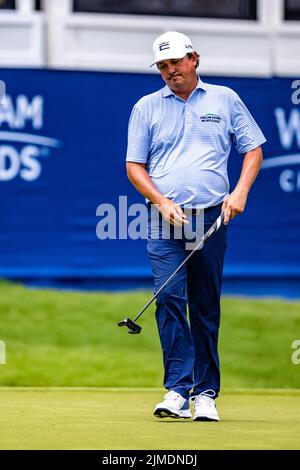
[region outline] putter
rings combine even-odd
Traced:
[[[224,221],[225,215],[224,211],[220,215],[209,229],[203,236],[199,242],[196,246],[186,258],[176,269],[163,285],[159,289],[140,311],[133,320],[126,318],[118,322],[118,327],[127,326],[129,334],[139,334],[143,328],[135,322],[142,314],[152,303],[162,291],[173,279],[182,267],[184,266],[197,250],[201,249],[206,241],[220,228]]]

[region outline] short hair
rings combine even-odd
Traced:
[[[195,69],[197,69],[199,65],[199,57],[200,57],[198,53],[195,51],[193,52],[196,52],[197,56],[197,63]],[[190,59],[192,58],[194,53],[190,53],[192,52],[188,53],[187,55]]]

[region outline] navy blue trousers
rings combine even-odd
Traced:
[[[224,259],[227,243],[227,227],[223,225],[206,243],[202,249],[196,251],[187,264],[179,272],[172,281],[159,295],[156,302],[156,320],[163,353],[164,372],[164,385],[167,390],[174,390],[186,398],[205,392],[212,396],[217,397],[220,389],[220,377],[218,347],[218,334],[220,322],[220,300]],[[156,292],[190,252],[186,250],[186,238],[174,239],[174,228],[171,228],[170,239],[153,239],[148,236],[147,247],[154,279],[154,291]],[[206,232],[220,214],[221,204],[204,210],[204,231]],[[195,222],[196,215],[191,215],[191,222]],[[187,305],[189,313],[189,322],[187,315]]]

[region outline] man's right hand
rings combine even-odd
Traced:
[[[127,162],[126,166],[128,178],[138,191],[141,194],[155,205],[162,215],[165,220],[173,225],[178,227],[188,223],[186,216],[178,204],[175,203],[161,194],[156,187],[147,173],[145,164],[133,162]]]
[[[157,206],[162,215],[162,216],[166,221],[170,223],[176,227],[182,226],[183,224],[187,224],[189,223],[186,217],[186,216],[180,206],[171,200],[164,198]]]

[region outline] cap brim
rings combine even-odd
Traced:
[[[178,59],[182,59],[184,57],[189,53],[187,52],[184,53],[186,54],[179,56],[181,55],[177,55],[176,57],[173,56],[169,57],[165,57],[155,61],[149,65],[149,69],[150,68],[159,62],[166,60]],[[189,51],[192,52],[194,51]]]

